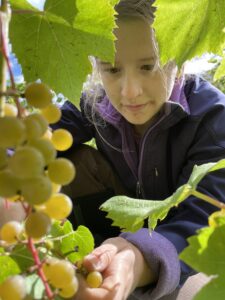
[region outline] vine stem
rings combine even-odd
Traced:
[[[192,194],[195,196],[215,206],[221,209],[225,209],[225,204],[213,198],[212,198],[209,196],[195,190],[194,191],[193,189]]]
[[[8,27],[6,31],[3,27],[7,25],[5,24],[3,24],[3,11],[0,15],[0,22],[1,34],[0,32],[1,38],[0,37],[1,43],[1,51],[5,62],[8,69],[9,74],[12,88],[15,92],[16,90],[16,86],[13,74],[12,69],[9,58],[7,47],[7,37],[5,36],[5,32],[8,31]],[[19,97],[17,95],[13,97],[18,110],[18,117],[22,117],[23,111],[19,101]],[[7,1],[4,1],[6,2],[2,5],[6,8],[4,12],[6,15],[7,11]],[[3,78],[6,77],[4,73],[3,76],[4,74]],[[9,25],[9,22],[8,21],[7,26]],[[5,92],[4,90],[1,92]],[[1,71],[4,72],[4,70]],[[4,64],[3,65],[4,67]]]
[[[49,300],[50,299],[54,299],[54,295],[48,283],[44,273],[42,269],[42,263],[39,257],[38,252],[33,242],[32,238],[28,238],[28,247],[32,254],[35,264],[37,267],[37,272],[43,283],[45,288],[46,294]]]

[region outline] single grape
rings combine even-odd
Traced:
[[[64,298],[70,298],[76,294],[79,286],[78,280],[76,276],[74,276],[72,280],[72,282],[65,286],[61,289],[59,291],[59,295]]]
[[[73,166],[72,162],[67,159],[63,158],[58,158],[52,162],[48,165],[48,175],[51,180],[52,181],[58,184],[65,185],[69,184],[74,178],[76,173],[74,165]]]
[[[25,279],[20,275],[15,275],[7,278],[0,286],[0,298],[3,300],[23,300],[26,295],[26,288]]]
[[[31,140],[33,139],[42,137],[44,132],[44,128],[43,127],[40,123],[36,116],[36,114],[32,114],[27,116],[23,119],[26,129],[26,136],[27,140]]]
[[[18,110],[16,106],[12,104],[8,103],[4,103],[3,106],[3,116],[9,116],[16,117],[18,113]]]
[[[48,234],[51,228],[51,220],[45,213],[41,212],[31,212],[33,213],[29,214],[25,222],[25,230],[27,235],[35,239],[39,239]]]
[[[87,275],[86,280],[87,284],[92,288],[96,288],[100,287],[103,281],[102,274],[100,272],[96,271],[93,271],[91,272]]]
[[[28,140],[41,137],[45,134],[48,129],[48,124],[46,120],[41,114],[37,113],[35,113],[28,115],[24,120],[24,122],[26,126],[27,138]]]
[[[19,178],[23,179],[37,176],[43,173],[45,165],[44,157],[43,157],[42,153],[35,148],[33,147],[28,146],[24,146],[17,149],[15,153],[9,158],[9,167],[12,172]]]
[[[63,151],[67,150],[68,149],[72,146],[73,140],[73,138],[70,132],[64,129],[55,129],[57,130],[53,131],[51,140],[56,149],[56,150]]]
[[[49,88],[46,84],[38,82],[35,82],[28,84],[26,88],[25,89],[25,97],[27,100],[28,104],[36,108],[43,108],[47,106],[51,103],[53,95],[52,94]]]
[[[48,106],[41,110],[41,113],[45,118],[48,122],[49,124],[53,124],[59,121],[61,117],[61,111],[59,107],[55,104],[52,103],[48,105]]]
[[[16,243],[23,230],[23,228],[22,224],[16,221],[10,221],[6,223],[2,226],[2,227],[0,231],[0,235],[1,239],[5,241],[9,244],[11,244]]]
[[[0,148],[0,170],[5,168],[6,167],[8,162],[8,158],[6,149],[2,148]]]
[[[36,177],[27,179],[21,181],[21,193],[24,198],[25,201],[32,205],[37,205],[42,204],[47,201],[50,197],[52,193],[52,184],[50,180],[47,176],[40,176]]]
[[[5,169],[1,171],[0,172],[0,196],[8,198],[8,197],[12,197],[18,194],[18,192],[20,188],[20,180],[16,177],[13,174],[9,169]]]
[[[64,260],[57,260],[59,261],[54,261],[48,265],[48,269],[46,277],[47,277],[51,285],[52,285],[57,288],[62,288],[72,282],[73,279],[75,275],[75,269],[73,265],[68,261]]]
[[[7,148],[14,148],[14,147],[19,145],[23,142],[24,142],[26,135],[25,126],[21,120],[15,117],[7,116],[3,117],[0,117],[0,130],[1,134],[0,143],[0,147]]]
[[[45,161],[45,166],[46,166],[52,161],[55,159],[57,154],[55,149],[51,142],[50,141],[46,139],[41,138],[39,139],[34,139],[30,141],[29,141],[28,145],[33,147],[35,148],[42,153],[43,156]]]
[[[43,211],[51,218],[55,219],[60,220],[64,219],[69,216],[72,210],[72,206],[73,207],[71,199],[66,195],[61,193],[55,193],[57,194],[53,194],[45,204],[44,206],[44,210]]]

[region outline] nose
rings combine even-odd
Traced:
[[[121,87],[121,96],[126,100],[128,100],[132,102],[132,100],[134,100],[143,93],[141,81],[138,77],[133,74],[127,74],[122,78]]]

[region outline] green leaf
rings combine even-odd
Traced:
[[[216,80],[220,79],[220,78],[225,76],[225,57],[224,57],[216,71],[215,75],[214,76],[214,80]]]
[[[55,222],[52,227],[51,236],[58,239],[54,239],[54,250],[62,255],[67,257],[71,262],[75,262],[81,259],[88,254],[94,249],[94,240],[92,235],[88,228],[83,226],[79,226],[76,231],[74,231],[70,222],[66,221],[62,226],[59,222]]]
[[[218,275],[225,282],[225,274],[224,270],[225,252],[224,253],[225,245],[225,224],[215,227],[207,227],[199,230],[197,235],[192,237],[188,238],[189,245],[184,249],[180,255],[180,259],[181,259],[190,266],[194,269],[199,272],[203,272],[208,275]]]
[[[154,229],[157,224],[157,220],[163,220],[166,216],[169,210],[174,206],[176,206],[190,195],[190,187],[187,185],[183,185],[170,197],[163,201],[146,200],[134,199],[124,196],[116,196],[111,198],[102,204],[101,208],[102,210],[108,212],[107,217],[113,219],[113,226],[118,226],[124,231],[129,231],[134,232],[141,228],[144,224],[144,220],[149,216],[149,228]]]
[[[223,159],[215,163],[208,163],[197,166],[196,164],[194,167],[192,173],[188,181],[188,184],[195,190],[198,184],[202,179],[205,176],[210,172],[212,172],[220,169],[225,168],[225,159]]]
[[[44,10],[52,13],[65,19],[68,23],[73,24],[75,17],[78,12],[76,5],[76,0],[67,0],[66,3],[60,0],[46,0],[44,7]],[[66,4],[67,9],[64,9],[64,8]]]
[[[0,284],[8,277],[12,275],[15,275],[20,273],[21,271],[17,263],[8,255],[4,255],[4,251],[1,247],[0,262]]]
[[[224,11],[225,13],[225,1],[223,0],[214,1],[208,0],[185,0],[187,1],[179,0],[157,0],[154,4],[158,8],[156,12],[156,18],[153,26],[156,30],[156,34],[159,45],[161,60],[163,64],[164,64],[171,59],[175,59],[179,67],[187,60],[207,52],[221,55],[225,40],[225,35],[223,31],[225,24]]]
[[[38,275],[34,274],[25,277],[26,281],[27,293],[33,298],[31,299],[39,300],[43,299],[43,296],[45,292],[45,288],[42,281]]]
[[[13,10],[29,10],[34,12],[27,14],[13,14],[10,24],[10,40],[12,44],[12,49],[21,65],[26,82],[34,81],[40,79],[47,84],[57,93],[61,93],[75,104],[79,102],[82,86],[87,76],[91,71],[91,65],[87,56],[93,55],[107,61],[113,61],[114,55],[114,36],[112,31],[115,26],[114,15],[114,10],[108,1],[102,0],[79,0],[75,1],[75,5],[71,2],[67,5],[62,1],[57,1],[57,7],[53,6],[53,1],[49,0],[46,4],[47,10],[41,12],[34,8],[24,0],[10,0],[11,5]],[[70,23],[74,19],[73,24]]]
[[[15,246],[10,254],[11,258],[16,262],[19,267],[21,271],[21,272],[25,272],[29,267],[34,265],[34,261],[31,252],[27,249],[28,248],[24,245],[19,244]]]
[[[194,300],[224,300],[225,290],[225,283],[224,278],[214,278],[200,290],[194,298]]]

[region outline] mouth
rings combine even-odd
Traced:
[[[148,102],[143,104],[122,104],[123,107],[129,111],[134,112],[140,111],[140,110],[144,109],[147,105],[151,104],[152,106],[153,102],[151,101]]]

